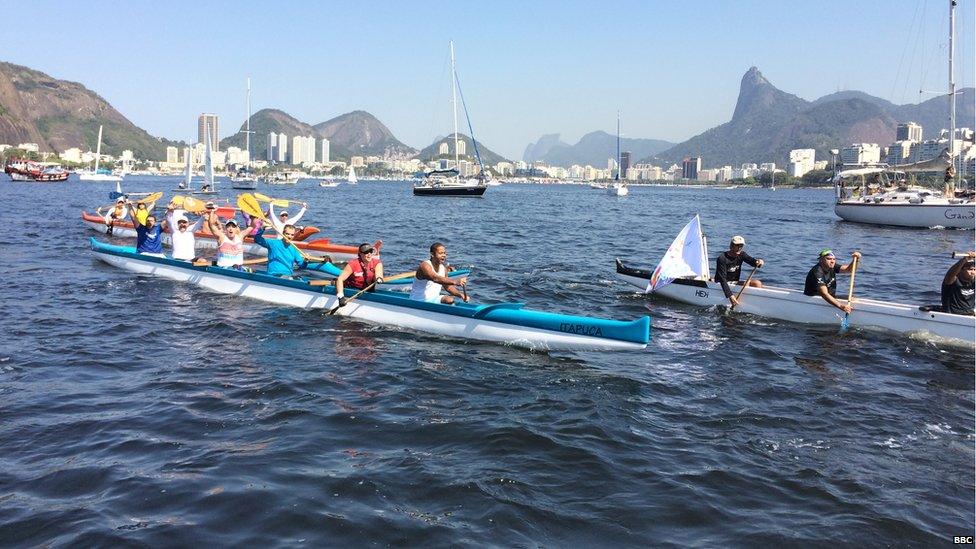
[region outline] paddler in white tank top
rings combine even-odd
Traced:
[[[410,299],[434,303],[454,304],[456,296],[467,303],[468,299],[466,294],[457,289],[456,285],[466,286],[466,277],[462,277],[456,280],[447,277],[448,267],[446,263],[447,254],[445,245],[436,242],[430,246],[430,259],[423,261],[418,268],[410,293]],[[442,289],[446,290],[449,295],[441,296],[440,294]]]

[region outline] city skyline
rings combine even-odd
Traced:
[[[602,9],[587,4],[541,3],[525,6],[509,3],[458,10],[459,27],[432,23],[437,4],[359,6],[289,3],[273,12],[258,4],[194,6],[194,18],[174,19],[192,4],[118,6],[97,1],[78,6],[62,2],[38,2],[41,11],[61,14],[73,24],[42,42],[30,39],[25,29],[11,28],[11,44],[1,60],[25,65],[59,78],[78,81],[106,99],[137,125],[159,137],[192,140],[198,129],[190,125],[203,111],[223,119],[223,139],[245,121],[245,78],[252,77],[252,112],[276,107],[312,125],[360,108],[374,114],[403,142],[418,149],[451,132],[448,39],[455,38],[460,79],[477,139],[511,159],[520,159],[526,145],[551,132],[571,144],[590,131],[613,131],[616,110],[622,111],[622,135],[680,142],[730,119],[741,77],[750,66],[757,66],[777,88],[809,100],[843,89],[860,90],[899,104],[918,102],[946,89],[947,1],[931,0],[853,6],[840,2],[785,6],[770,2],[700,7],[622,2]],[[957,7],[956,88],[973,86],[973,1]],[[92,32],[107,12],[114,18],[112,33]],[[288,28],[288,33],[267,35],[271,28]]]

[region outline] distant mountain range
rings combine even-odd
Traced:
[[[919,104],[897,105],[862,92],[852,91],[834,93],[810,102],[775,88],[755,66],[746,72],[741,81],[738,100],[731,120],[657,154],[652,154],[642,159],[659,165],[670,165],[690,156],[701,156],[706,167],[737,166],[743,163],[771,161],[781,166],[786,165],[790,149],[815,148],[819,159],[829,158],[829,150],[856,142],[871,142],[886,146],[894,141],[897,124],[913,120],[923,126],[925,138],[937,137],[940,130],[948,126],[948,100],[944,97],[936,97]],[[973,127],[976,116],[973,88],[964,88],[957,98],[957,125]]]
[[[104,126],[102,153],[117,156],[125,149],[132,150],[136,158],[160,159],[165,157],[165,147],[172,144],[178,146],[182,143],[154,137],[131,122],[98,95],[80,84],[53,78],[41,72],[15,64],[0,62],[0,142],[15,145],[24,142],[37,143],[42,151],[60,152],[72,147],[96,150],[99,124]]]
[[[559,139],[559,134],[543,135],[538,141],[527,146],[523,155],[523,160],[529,163],[540,161],[555,166],[569,167],[574,164],[598,167],[606,167],[608,159],[614,158],[616,153],[616,136],[599,130],[585,135],[574,145],[566,144]],[[673,142],[655,139],[622,138],[620,140],[620,152],[629,151],[633,160],[657,154],[674,146]]]

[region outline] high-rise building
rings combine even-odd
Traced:
[[[913,141],[920,142],[922,141],[923,129],[920,125],[914,122],[909,122],[897,125],[896,132],[896,141]]]
[[[439,145],[438,150],[438,155],[448,155],[449,153],[449,146],[447,142],[444,142]]]
[[[266,152],[266,157],[269,162],[276,160],[277,144],[277,132],[269,132],[267,137]]]
[[[626,151],[620,153],[620,170],[621,178],[626,178],[629,169],[631,165],[631,152]]]
[[[174,164],[179,162],[179,156],[178,149],[173,146],[168,146],[166,149],[166,162],[169,163]]]
[[[815,149],[795,149],[790,151],[789,158],[790,161],[788,173],[794,177],[801,177],[813,169],[815,160]]]
[[[330,162],[330,143],[328,139],[323,138],[321,142],[320,149],[320,163],[326,163]]]
[[[682,179],[697,180],[699,171],[701,170],[701,157],[691,157],[683,159],[682,168]]]
[[[280,133],[278,136],[278,142],[276,148],[276,154],[275,161],[282,163],[287,162],[288,158],[288,139],[286,134]]]
[[[466,156],[466,140],[459,138],[457,141],[457,152],[458,156]]]
[[[315,162],[315,138],[311,136],[296,136],[292,138],[291,157],[291,163],[297,165]]]
[[[841,158],[842,164],[849,166],[860,165],[872,165],[880,162],[881,149],[879,145],[875,143],[855,143],[847,147],[841,148]]]
[[[219,122],[216,114],[208,113],[202,113],[198,119],[198,143],[205,143],[205,138],[206,128],[209,126],[211,138],[211,146],[213,151],[219,150]]]

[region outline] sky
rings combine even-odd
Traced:
[[[684,1],[587,1],[323,2],[292,0],[264,1],[32,1],[30,9],[20,0],[0,0],[3,13],[22,13],[37,24],[5,26],[0,59],[80,83],[99,94],[136,125],[159,137],[196,141],[196,119],[201,112],[218,113],[222,138],[234,133],[246,119],[245,80],[250,76],[252,112],[274,107],[312,125],[356,109],[371,112],[402,142],[419,149],[452,132],[448,42],[454,39],[460,83],[478,142],[511,159],[520,159],[527,144],[554,132],[570,145],[592,130],[614,131],[619,110],[622,136],[682,141],[731,119],[743,73],[755,65],[775,87],[808,100],[841,90],[860,90],[899,104],[920,102],[947,90],[948,0]],[[958,87],[974,86],[974,0],[960,0],[957,12],[956,81]]]

